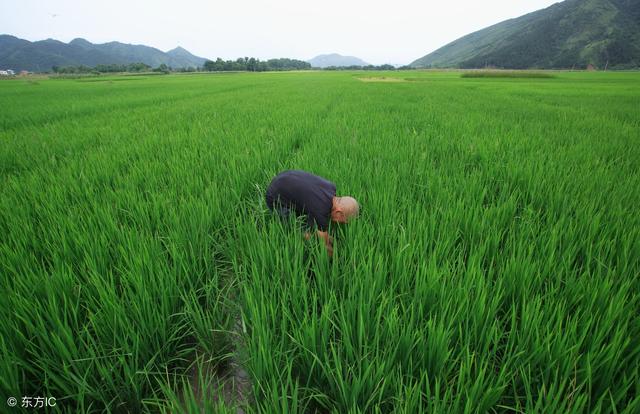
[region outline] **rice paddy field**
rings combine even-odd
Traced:
[[[0,412],[19,412],[23,396],[56,397],[56,405],[42,411],[73,413],[128,412],[391,413],[639,413],[640,407],[640,73],[557,73],[550,77],[461,77],[460,72],[372,72],[241,73],[0,81],[0,406]],[[317,240],[305,241],[296,225],[271,217],[263,194],[272,177],[285,169],[304,169],[336,182],[339,194],[356,196],[362,206],[359,220],[331,230],[336,240],[332,260]],[[17,397],[18,407],[4,405],[9,397]]]

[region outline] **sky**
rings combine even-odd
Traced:
[[[169,1],[131,0],[85,1],[67,0],[0,0],[0,34],[8,34],[32,41],[54,38],[66,42],[80,36],[96,44],[114,41],[152,46],[166,51],[179,45],[196,55],[212,59],[219,57],[226,59],[248,56],[263,59],[284,57],[307,60],[319,54],[332,53],[356,56],[372,64],[407,64],[464,35],[496,23],[547,7],[559,0],[397,0],[393,1],[365,0],[278,0],[228,0],[224,1],[188,0]]]

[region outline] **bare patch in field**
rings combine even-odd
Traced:
[[[238,355],[239,350],[243,345],[241,335],[245,333],[242,319],[238,317],[233,326],[234,352],[221,367],[204,358],[200,364],[195,364],[190,374],[191,391],[196,400],[201,402],[201,408],[206,411],[207,401],[222,405],[231,411],[235,410],[236,414],[243,414],[251,398],[252,384],[248,373],[242,364]]]
[[[357,79],[363,82],[407,82],[407,80],[402,78],[388,77],[359,77]]]

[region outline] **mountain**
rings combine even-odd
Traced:
[[[600,68],[636,68],[640,66],[640,0],[567,0],[544,9],[502,22],[462,37],[413,62],[412,67],[457,68],[479,68],[489,66],[512,69],[529,68],[584,68],[590,65]]]
[[[338,67],[347,66],[367,66],[370,64],[356,57],[350,56],[345,56],[333,53],[335,54],[327,54],[319,55],[307,61],[315,68],[324,68],[332,66]]]
[[[191,66],[198,67],[203,65],[206,59],[196,56],[192,54],[189,51],[179,46],[165,53],[176,62],[181,62],[181,66],[177,67],[187,67]]]
[[[197,67],[204,65],[205,59],[194,55],[181,47],[165,52],[150,46],[125,44],[118,42],[112,42],[101,44],[94,44],[84,39],[77,38],[68,43],[52,39],[32,42],[8,35],[0,35],[0,69],[26,70],[38,72],[50,71],[53,66],[72,66],[83,65],[93,67],[100,64],[115,64],[144,63],[152,67],[158,67],[161,63],[174,68]]]

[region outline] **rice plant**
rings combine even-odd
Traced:
[[[466,71],[461,74],[461,78],[536,78],[538,79],[551,78],[557,77],[552,73],[540,71],[509,70],[508,70],[476,70],[472,71]]]
[[[53,396],[61,412],[236,412],[323,412],[352,413],[591,412],[632,413],[640,411],[640,218],[639,122],[640,86],[637,73],[557,73],[553,82],[539,78],[465,81],[458,72],[407,73],[420,82],[360,82],[356,72],[200,75],[10,81],[0,83],[0,287],[5,292],[0,302],[0,389],[3,397]],[[285,169],[304,169],[333,180],[341,193],[355,195],[363,206],[359,220],[331,230],[336,241],[332,260],[315,240],[305,241],[297,223],[272,218],[264,203],[264,191],[272,176]],[[225,379],[239,363],[249,376],[250,392],[225,399]]]

